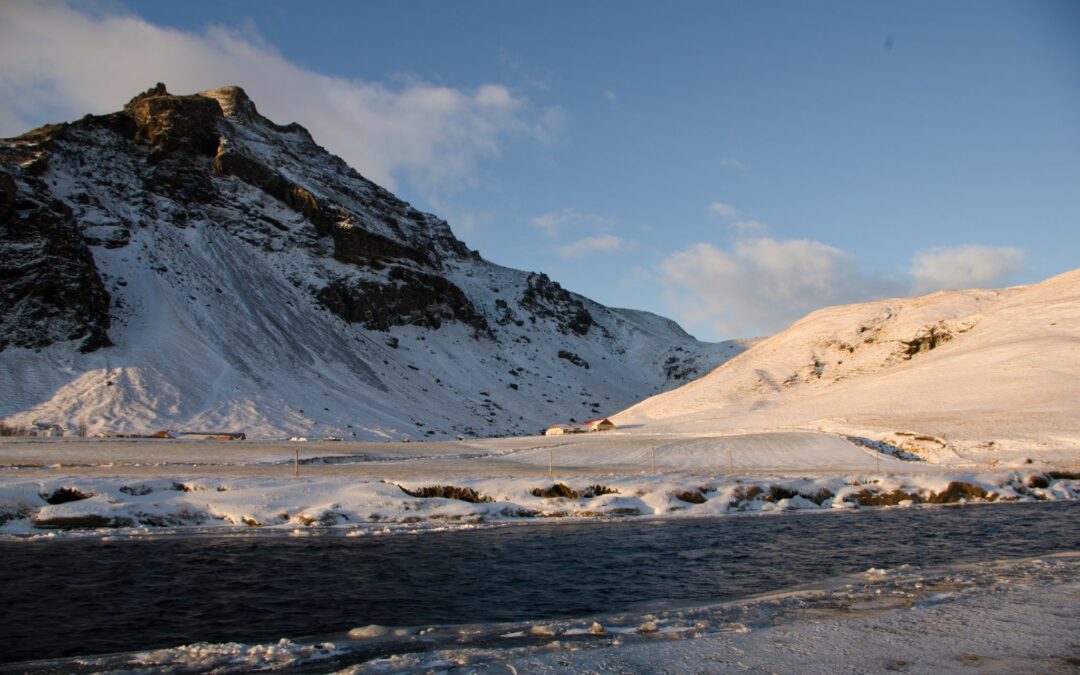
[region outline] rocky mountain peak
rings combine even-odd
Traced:
[[[445,220],[419,210],[370,181],[321,146],[298,124],[279,125],[262,116],[242,88],[231,86],[177,96],[160,83],[131,99],[121,111],[46,127],[0,143],[0,369],[17,368],[23,381],[39,384],[0,394],[0,417],[22,414],[59,418],[86,417],[91,427],[240,427],[253,434],[325,432],[370,437],[410,432],[431,436],[535,432],[543,423],[603,414],[673,384],[673,359],[681,381],[736,355],[743,346],[700,344],[666,320],[642,312],[611,310],[565,289],[546,276],[494,266],[458,240]],[[138,421],[120,419],[129,410],[140,410]]]
[[[200,95],[184,96],[175,96],[168,93],[164,84],[159,84],[134,98],[124,107],[124,114],[135,124],[134,139],[137,143],[145,143],[164,153],[173,153],[189,151],[206,156],[214,156],[219,143],[218,122],[223,116],[222,109],[215,100]]]
[[[255,105],[241,87],[231,85],[202,91],[197,95],[213,99],[217,101],[225,117],[242,119],[251,118],[258,115]]]

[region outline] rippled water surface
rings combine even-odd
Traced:
[[[197,641],[269,641],[277,638],[329,633],[373,623],[391,626],[497,622],[577,616],[645,608],[654,604],[696,604],[759,593],[873,567],[989,560],[1080,549],[1080,503],[1063,502],[649,522],[531,524],[483,530],[374,538],[347,538],[339,534],[311,537],[172,537],[111,541],[0,542],[0,662],[172,646]]]

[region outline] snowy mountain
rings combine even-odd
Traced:
[[[952,451],[1005,448],[1056,449],[1080,447],[1080,269],[1034,285],[997,290],[948,291],[911,299],[897,299],[821,309],[769,338],[695,382],[641,402],[613,418],[617,423],[642,425],[641,432],[679,431],[722,432],[789,427],[832,431],[880,441],[930,457]]]
[[[0,143],[0,329],[0,419],[18,425],[45,418],[98,431],[146,432],[163,428],[244,431],[250,435],[329,434],[361,438],[433,437],[533,433],[553,422],[604,415],[706,372],[745,349],[742,342],[707,344],[694,340],[673,322],[645,312],[608,308],[566,290],[545,276],[490,264],[456,238],[445,221],[415,209],[369,181],[318,145],[299,124],[278,125],[261,116],[241,88],[229,87],[177,97],[160,85],[130,100],[121,112],[42,128]]]

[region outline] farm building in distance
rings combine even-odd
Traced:
[[[543,433],[547,436],[568,434],[598,432],[614,430],[616,427],[608,418],[596,418],[583,421],[580,423],[566,424],[556,423],[547,428]]]
[[[147,438],[187,440],[222,440],[226,441],[237,440],[246,440],[246,434],[242,432],[211,432],[162,430],[149,435]]]
[[[581,423],[580,427],[582,427],[584,432],[594,432],[615,430],[616,426],[608,418],[596,418],[587,420]]]

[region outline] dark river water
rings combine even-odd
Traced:
[[[373,623],[390,626],[500,622],[580,616],[645,608],[653,603],[698,604],[760,593],[874,567],[921,566],[1037,555],[1080,548],[1080,502],[1061,502],[670,521],[534,524],[470,531],[353,539],[335,533],[312,537],[157,537],[139,540],[0,541],[0,662],[133,650],[203,641],[267,642],[281,638],[331,633]]]

